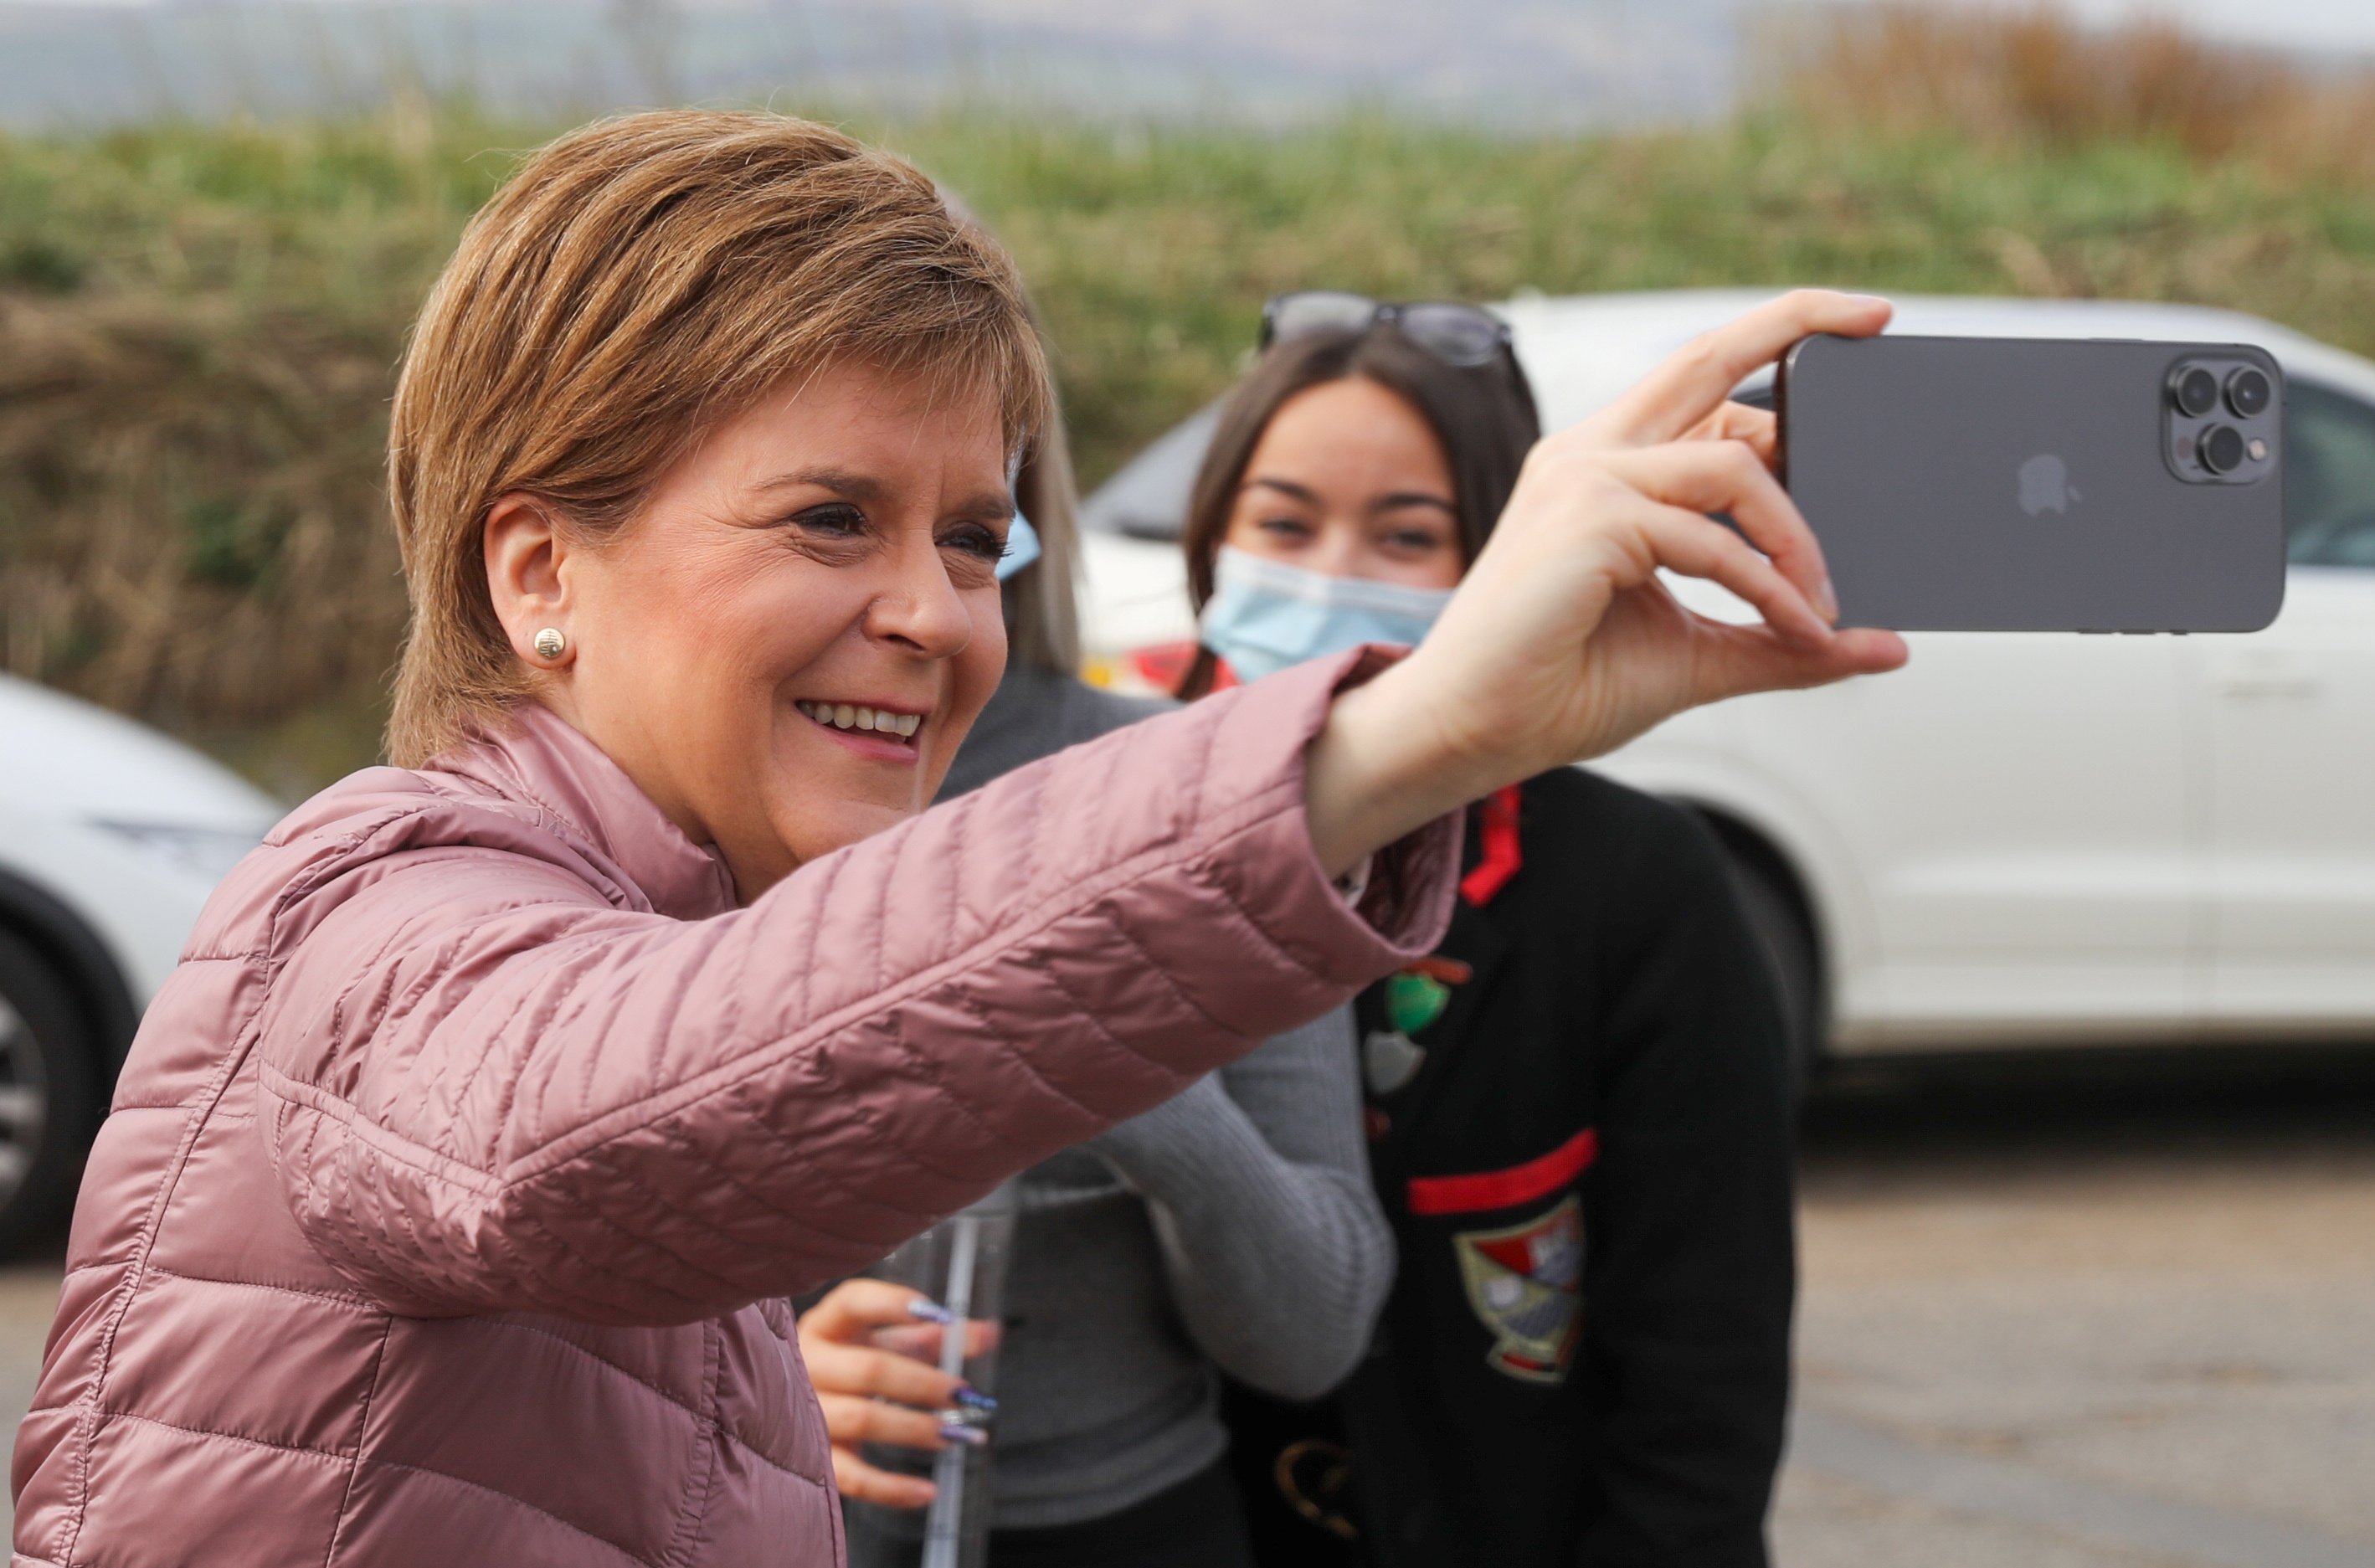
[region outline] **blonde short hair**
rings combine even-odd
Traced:
[[[822,125],[774,114],[669,111],[596,123],[536,152],[472,221],[429,297],[405,358],[392,412],[388,478],[411,607],[387,740],[392,761],[415,767],[491,725],[535,685],[494,614],[483,562],[483,522],[500,497],[524,492],[549,506],[559,525],[596,540],[627,525],[654,484],[708,431],[789,377],[847,360],[930,378],[949,395],[995,396],[1016,458],[1028,459],[1054,407],[1046,360],[1011,262],[982,231],[952,218],[930,182],[907,164]]]

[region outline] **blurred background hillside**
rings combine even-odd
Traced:
[[[385,401],[408,319],[463,223],[524,149],[591,111],[646,100],[750,101],[838,120],[902,151],[965,195],[1014,249],[1048,313],[1087,483],[1221,387],[1241,362],[1263,296],[1323,284],[1401,298],[1821,281],[1874,289],[2170,298],[2241,307],[2364,353],[2375,353],[2375,69],[2304,34],[2261,49],[2153,22],[2091,26],[2060,16],[1890,8],[1744,15],[1713,0],[1589,6],[1385,7],[1374,59],[1341,60],[1251,6],[1218,6],[1225,25],[1168,31],[1160,6],[1084,44],[1021,0],[968,13],[833,4],[686,13],[657,5],[114,10],[1,4],[0,183],[0,664],[189,736],[286,796],[370,760],[404,605],[379,485]],[[1447,38],[1466,25],[1525,65],[1497,83]]]

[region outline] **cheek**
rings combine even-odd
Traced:
[[[807,560],[741,561],[704,574],[681,601],[687,648],[734,684],[757,688],[774,686],[821,658],[863,616],[868,596],[857,575]]]
[[[686,755],[729,753],[742,756],[770,745],[771,712],[782,685],[823,655],[863,609],[864,598],[844,574],[808,563],[746,559],[746,552],[727,548],[699,560],[672,562],[621,586],[617,609],[640,631],[607,663],[633,694],[640,723]]]
[[[1351,575],[1413,589],[1442,590],[1457,587],[1460,575],[1458,566],[1448,560],[1439,565],[1434,562],[1413,563],[1409,560],[1380,555],[1365,561]]]
[[[1430,554],[1427,559],[1412,569],[1412,575],[1406,580],[1412,586],[1434,589],[1449,589],[1457,587],[1464,573],[1465,567],[1457,546],[1448,546]]]
[[[969,596],[973,633],[965,648],[955,656],[952,683],[952,705],[968,729],[1002,678],[1008,656],[1008,636],[1000,594],[995,588]]]

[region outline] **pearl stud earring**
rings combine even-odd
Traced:
[[[544,659],[554,660],[560,658],[566,649],[567,642],[562,632],[556,629],[548,627],[538,631],[534,639],[532,645],[536,653]]]

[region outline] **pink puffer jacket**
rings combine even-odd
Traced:
[[[60,1313],[15,1459],[17,1564],[830,1565],[842,1555],[826,1442],[782,1297],[858,1267],[1006,1175],[1143,1108],[1430,946],[1447,912],[1457,828],[1447,823],[1388,855],[1358,914],[1329,887],[1312,855],[1301,804],[1301,754],[1345,665],[1303,669],[1066,754],[811,866],[738,912],[721,863],[681,835],[594,746],[540,707],[523,710],[514,733],[428,771],[360,772],[299,808],[220,889],[136,1043],[81,1192]]]

